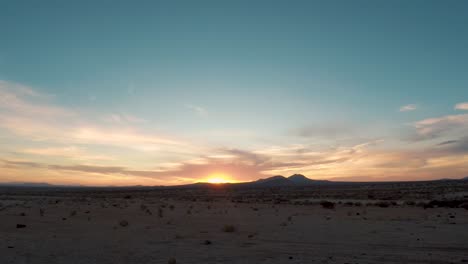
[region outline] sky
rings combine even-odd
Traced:
[[[53,184],[103,186],[148,185],[172,185],[219,179],[232,182],[299,173],[313,179],[361,181],[401,181],[467,177],[468,171],[468,1],[446,1],[273,1],[40,1],[4,0],[0,5],[0,182],[45,182]]]

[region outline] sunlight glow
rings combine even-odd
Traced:
[[[227,183],[232,182],[234,181],[230,178],[230,176],[223,173],[214,173],[210,175],[209,175],[206,180],[203,181],[210,183],[215,184]]]

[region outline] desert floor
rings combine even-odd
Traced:
[[[171,195],[157,196],[147,192],[113,192],[109,195],[96,192],[72,192],[16,193],[11,191],[0,196],[0,264],[39,263],[113,263],[354,263],[459,263],[468,262],[468,210],[461,208],[427,208],[398,201],[388,207],[380,207],[363,200],[347,204],[345,200],[330,199],[337,204],[334,209],[324,209],[316,199],[305,203],[303,197],[292,200],[238,200],[222,195],[224,190],[216,190],[217,195],[208,197],[180,195],[174,190]]]

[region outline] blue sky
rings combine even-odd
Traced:
[[[217,173],[234,180],[247,180],[274,174],[303,173],[312,178],[334,178],[384,180],[459,177],[468,175],[466,138],[468,119],[463,103],[468,101],[468,31],[468,4],[463,1],[120,1],[5,1],[0,7],[0,72],[2,103],[0,110],[0,138],[4,147],[0,149],[0,159],[5,169],[3,181],[46,181],[60,183],[99,185],[152,184],[173,184],[203,179]],[[414,164],[404,164],[409,159],[415,159]],[[382,159],[370,161],[370,155]]]

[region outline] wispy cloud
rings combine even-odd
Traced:
[[[103,119],[106,121],[119,124],[139,123],[144,123],[148,122],[148,120],[132,115],[124,113],[115,113],[107,116]]]
[[[464,103],[460,103],[456,104],[454,108],[457,110],[468,110],[468,102],[462,102]]]
[[[468,114],[462,114],[460,115],[450,115],[434,118],[430,118],[419,121],[414,123],[414,127],[417,133],[415,139],[428,139],[440,137],[450,132],[463,130],[468,128]]]
[[[354,125],[350,124],[346,124],[340,123],[342,124],[316,124],[304,126],[291,130],[289,134],[295,136],[306,138],[331,138],[333,139],[345,137],[350,137],[354,135],[356,131],[355,130]]]
[[[21,86],[17,90],[17,85],[2,81],[0,85],[0,126],[28,140],[56,142],[63,144],[85,144],[117,146],[127,148],[146,150],[154,149],[163,150],[177,146],[185,146],[185,150],[190,149],[190,144],[177,139],[173,136],[159,135],[151,131],[144,131],[136,125],[146,120],[127,114],[112,114],[107,119],[112,125],[94,121],[96,117],[89,117],[85,113],[57,106],[44,99],[42,95],[30,88]]]
[[[399,109],[400,112],[404,112],[413,111],[417,109],[417,105],[415,104],[409,104],[407,105],[401,106]]]
[[[208,111],[204,108],[200,106],[188,104],[184,106],[191,110],[196,114],[199,116],[204,117],[206,117],[208,115]]]
[[[69,117],[74,115],[73,111],[48,104],[47,100],[53,96],[47,95],[43,95],[25,86],[14,84],[0,80],[0,110],[11,115],[18,115],[24,117],[37,117],[46,118]]]
[[[20,150],[17,152],[28,154],[42,156],[51,156],[64,158],[68,158],[76,160],[113,160],[114,158],[105,155],[99,154],[91,154],[87,152],[84,148],[80,147],[72,146],[66,147],[57,147],[35,148],[28,148]]]

